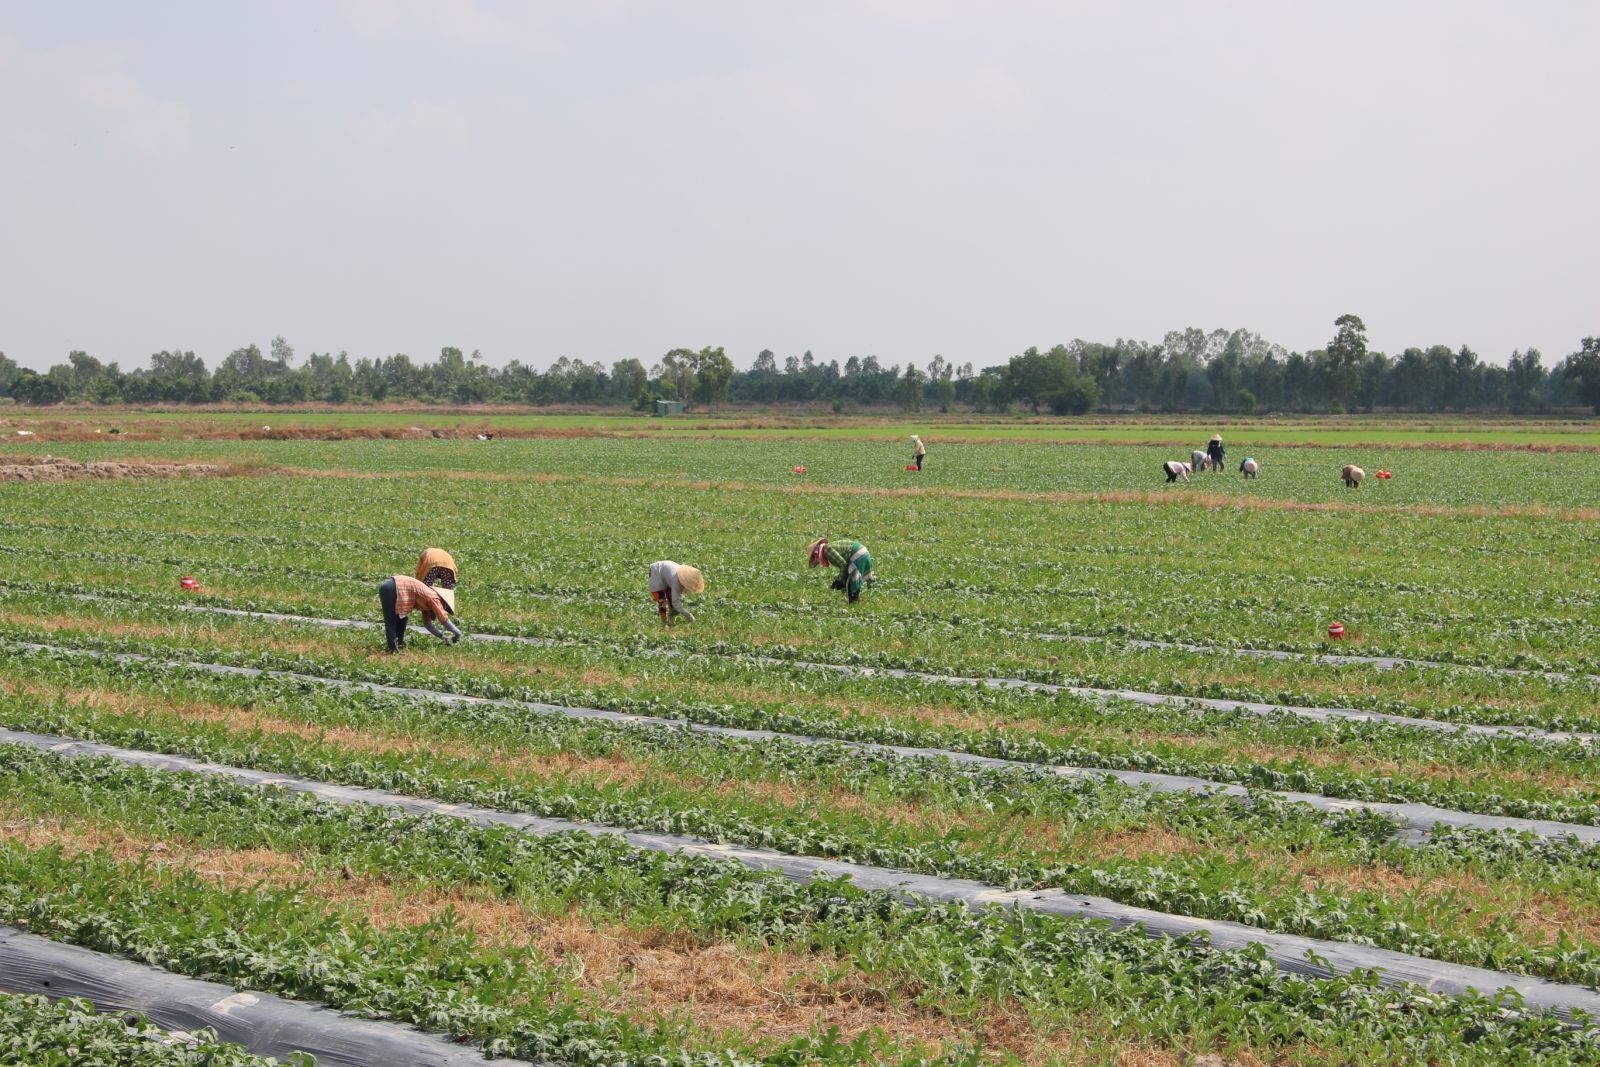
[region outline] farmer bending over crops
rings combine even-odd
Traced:
[[[392,654],[402,649],[409,615],[414,608],[422,611],[424,626],[436,637],[454,644],[463,638],[463,634],[451,619],[455,609],[455,591],[450,588],[433,588],[410,576],[395,575],[379,584],[378,590],[385,628],[387,651]],[[435,624],[436,619],[450,632],[448,637]]]
[[[649,571],[649,590],[657,605],[660,619],[663,624],[672,625],[679,616],[691,622],[695,620],[683,602],[683,594],[698,595],[704,591],[704,580],[700,569],[666,560],[651,564]]]
[[[443,549],[429,548],[424,550],[419,559],[416,570],[416,579],[428,585],[454,590],[457,585],[457,566],[452,556]]]
[[[1259,471],[1259,462],[1253,457],[1246,457],[1241,463],[1239,468],[1244,477],[1249,480],[1257,479]]]
[[[840,575],[833,581],[831,588],[844,591],[850,604],[857,602],[865,585],[873,581],[873,562],[869,551],[860,541],[852,541],[846,549],[835,547],[824,537],[812,543],[808,552],[809,566],[827,566],[840,568]]]
[[[1198,472],[1204,470],[1210,462],[1207,453],[1199,450],[1192,450],[1190,464],[1193,471]]]
[[[1191,469],[1191,464],[1180,461],[1166,461],[1162,467],[1168,483],[1176,482],[1180,476],[1187,483]]]
[[[1214,473],[1220,472],[1223,467],[1225,452],[1221,435],[1212,435],[1207,447],[1207,460]]]
[[[913,445],[913,458],[917,471],[922,469],[926,453],[926,449],[924,444],[919,435],[911,435],[910,440]]]
[[[1364,479],[1365,473],[1363,469],[1354,465],[1345,465],[1341,472],[1341,477],[1346,488],[1358,488]]]

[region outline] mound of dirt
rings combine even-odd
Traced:
[[[213,464],[159,464],[118,462],[114,461],[81,463],[67,458],[47,457],[41,460],[0,465],[0,482],[54,482],[99,479],[160,478],[190,476],[215,476],[225,473],[225,467]]]

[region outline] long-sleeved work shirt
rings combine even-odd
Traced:
[[[652,564],[649,569],[649,592],[653,594],[660,593],[666,594],[668,605],[673,612],[684,616],[692,621],[693,617],[685,608],[683,602],[683,592],[678,575],[679,565],[672,561],[659,561]]]
[[[437,637],[444,638],[443,634],[435,627],[435,619],[439,620],[448,631],[459,638],[462,633],[450,618],[447,606],[436,591],[419,580],[406,575],[393,575],[396,588],[395,615],[404,618],[414,609],[421,611],[424,626]]]

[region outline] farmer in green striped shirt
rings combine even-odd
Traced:
[[[841,573],[832,584],[832,588],[844,591],[850,604],[858,601],[864,587],[873,581],[873,562],[869,550],[859,541],[850,541],[846,547],[834,546],[824,536],[811,544],[808,556],[809,565],[813,567],[820,566],[839,567]]]

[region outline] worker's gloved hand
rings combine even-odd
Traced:
[[[831,587],[834,590],[843,590],[847,583],[846,577],[840,576],[832,582]]]
[[[450,640],[450,644],[454,645],[459,643],[465,638],[465,633],[457,632],[451,635]]]

